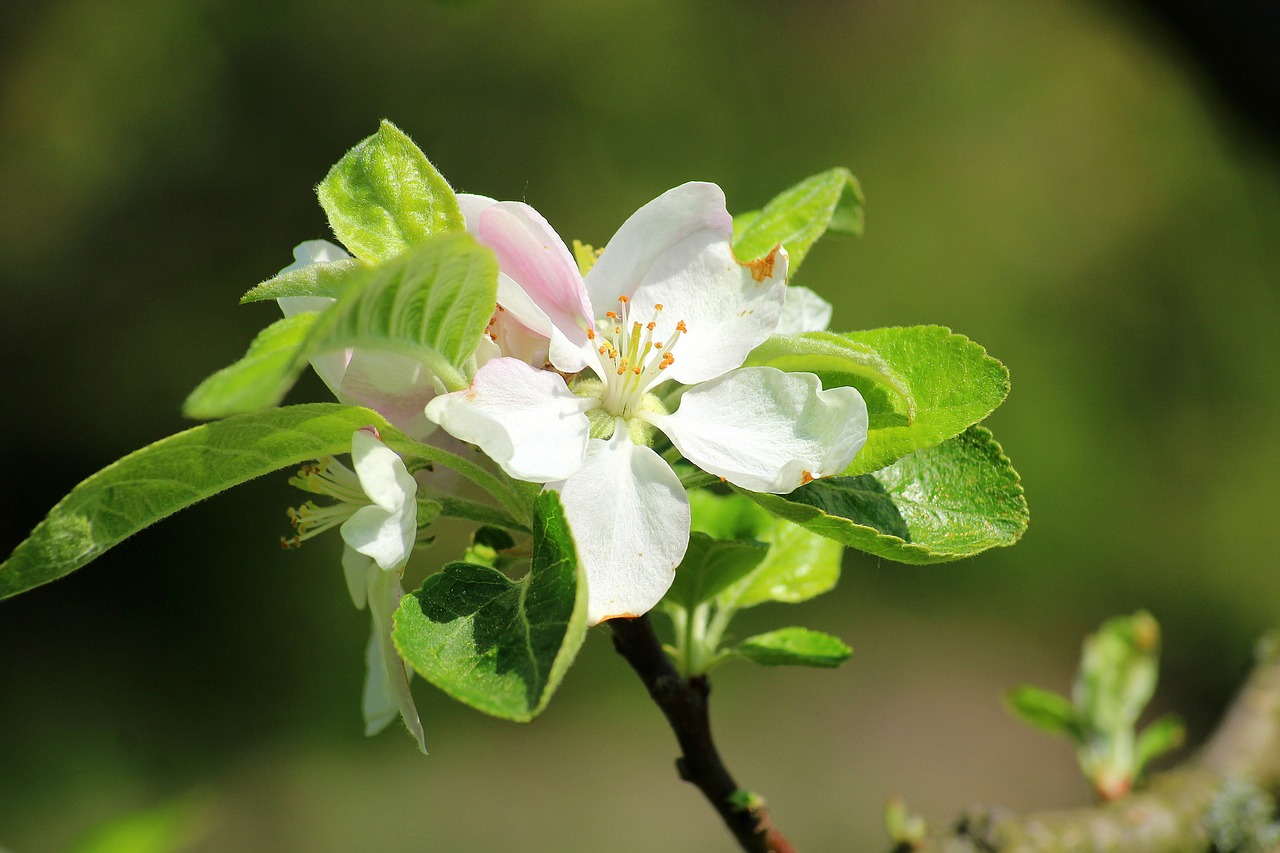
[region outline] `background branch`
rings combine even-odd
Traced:
[[[647,615],[632,619],[614,619],[609,622],[616,650],[629,663],[667,719],[677,738],[682,754],[675,763],[681,778],[697,786],[719,814],[744,851],[748,853],[795,853],[795,849],[771,822],[762,798],[738,787],[720,758],[711,734],[708,704],[710,683],[706,676],[682,678],[664,651]]]
[[[979,808],[963,815],[952,830],[934,835],[913,848],[903,845],[899,849],[930,853],[1154,853],[1203,853],[1210,848],[1211,838],[1206,813],[1229,782],[1247,782],[1273,794],[1280,788],[1280,635],[1272,633],[1259,642],[1255,668],[1219,726],[1200,752],[1176,769],[1154,776],[1149,785],[1139,792],[1099,807],[1018,816],[993,808]]]

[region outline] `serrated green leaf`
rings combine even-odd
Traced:
[[[410,138],[385,119],[376,133],[357,144],[333,167],[317,188],[320,203],[338,240],[357,258],[371,263],[387,260],[430,237],[448,231],[462,231],[465,225],[455,194],[449,185]]]
[[[856,179],[846,168],[836,168],[809,177],[775,197],[762,210],[748,212],[734,217],[733,251],[737,257],[747,260],[764,256],[779,243],[783,244],[789,255],[789,272],[793,276],[813,244],[828,230],[851,234],[861,234],[863,227],[863,195]]]
[[[259,284],[244,294],[239,301],[243,304],[292,297],[323,297],[335,299],[342,295],[353,282],[358,280],[362,272],[369,267],[355,259],[345,259],[336,261],[312,263],[281,274]]]
[[[905,384],[915,411],[903,412],[888,395],[852,377],[848,383],[859,388],[868,403],[870,426],[867,442],[843,474],[851,476],[873,472],[911,452],[939,444],[986,418],[1006,398],[1009,388],[1008,370],[976,343],[941,326],[891,327],[850,333],[841,336],[854,343],[870,347]]]
[[[692,512],[692,529],[719,539],[747,539],[760,541],[770,546],[763,560],[747,574],[724,589],[717,598],[718,605],[737,609],[747,608],[769,601],[798,603],[830,590],[839,581],[843,548],[839,543],[777,517],[741,495],[718,496],[700,488],[689,493]]]
[[[1006,696],[1007,705],[1011,712],[1025,723],[1048,733],[1063,735],[1079,742],[1084,736],[1078,713],[1070,701],[1062,695],[1031,686],[1024,686],[1012,689]]]
[[[465,387],[465,367],[476,347],[496,303],[497,263],[492,253],[463,232],[439,235],[383,264],[365,270],[347,284],[341,297],[323,312],[298,314],[272,325],[295,331],[303,324],[311,324],[305,337],[272,334],[270,348],[257,355],[253,347],[245,358],[202,383],[184,405],[184,413],[193,418],[217,418],[278,405],[313,356],[351,347],[393,353],[418,360],[450,389]]]
[[[194,503],[259,476],[319,457],[350,452],[352,432],[365,425],[376,425],[386,442],[401,452],[418,447],[424,455],[438,452],[417,444],[389,426],[381,416],[371,410],[334,404],[310,404],[254,413],[196,427],[147,446],[119,460],[76,486],[12,553],[0,567],[0,600],[69,574],[134,533]]]
[[[900,563],[923,564],[951,561],[1016,542],[1028,525],[1028,511],[1018,475],[988,430],[977,425],[940,445],[915,452],[870,475],[821,479],[783,496],[742,492],[772,513],[844,544]]]
[[[751,637],[743,641],[732,650],[734,654],[761,665],[794,665],[829,668],[836,667],[848,660],[853,650],[837,637],[821,632],[799,627],[790,627]]]
[[[587,591],[563,509],[555,492],[543,492],[536,500],[532,564],[527,576],[515,582],[491,567],[455,562],[428,578],[419,590],[403,598],[395,617],[394,639],[402,658],[424,677],[456,699],[493,716],[525,722],[542,712],[585,638]]]
[[[278,320],[259,333],[251,343],[244,357],[207,378],[190,394],[184,404],[184,415],[194,419],[212,419],[229,414],[249,412],[267,408],[279,402],[293,385],[302,369],[299,356],[319,314],[312,312],[304,312]]]
[[[768,546],[764,543],[743,539],[715,539],[703,533],[693,531],[685,555],[676,572],[676,578],[664,600],[691,610],[697,606],[714,598],[727,587],[743,578],[759,565],[768,552]]]

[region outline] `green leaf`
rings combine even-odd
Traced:
[[[357,144],[330,171],[317,188],[320,203],[338,240],[356,257],[368,263],[390,259],[429,237],[443,232],[464,230],[465,225],[454,191],[410,138],[385,119],[376,133]]]
[[[443,234],[383,264],[363,271],[357,280],[349,282],[340,298],[323,312],[299,314],[271,326],[289,330],[291,335],[273,332],[261,345],[257,340],[244,359],[212,376],[189,397],[183,413],[196,418],[215,418],[266,408],[279,403],[314,355],[355,347],[415,358],[452,390],[466,386],[465,369],[492,314],[496,300],[497,264],[492,252],[464,233]],[[306,336],[296,334],[303,324],[311,324]]]
[[[1030,686],[1023,686],[1011,690],[1006,696],[1007,705],[1011,712],[1025,723],[1049,733],[1064,735],[1076,741],[1082,740],[1084,735],[1077,711],[1068,699],[1057,693]]]
[[[795,665],[815,667],[834,668],[848,660],[853,650],[838,638],[821,632],[799,627],[788,627],[748,638],[733,649],[733,654],[763,665]]]
[[[310,404],[245,415],[196,427],[147,446],[119,460],[76,486],[13,552],[0,567],[0,599],[10,597],[70,573],[134,533],[198,501],[275,470],[325,456],[350,452],[352,432],[366,425],[376,425],[385,441],[397,450],[418,448],[427,455],[436,452],[403,436],[371,410],[332,404]]]
[[[544,709],[585,638],[587,591],[563,509],[555,492],[544,492],[536,499],[532,566],[524,578],[515,582],[491,567],[455,562],[428,578],[419,590],[403,598],[395,616],[394,640],[402,658],[424,677],[456,699],[486,713],[514,721],[529,721]]]
[[[783,244],[789,255],[789,272],[793,276],[813,244],[828,230],[860,235],[863,229],[863,195],[856,179],[846,168],[836,168],[809,177],[775,197],[763,209],[734,216],[734,254],[746,261],[764,256],[779,243]]]
[[[194,419],[212,419],[229,414],[249,412],[267,408],[279,402],[293,385],[302,369],[299,356],[319,314],[312,312],[304,312],[275,321],[255,337],[244,357],[207,378],[190,394],[184,404],[184,415]]]
[[[989,431],[977,425],[938,446],[917,451],[870,475],[823,478],[783,496],[742,492],[778,516],[849,546],[899,562],[918,564],[943,562],[968,557],[991,548],[1012,545],[1026,529],[1029,514],[1018,476]]]
[[[770,546],[765,558],[742,578],[729,585],[718,596],[718,605],[737,609],[751,607],[767,601],[798,603],[830,590],[839,581],[843,548],[839,543],[777,517],[740,494],[720,496],[698,488],[689,493],[693,519],[692,528],[716,538],[757,540]]]
[[[368,266],[355,259],[345,259],[336,261],[312,263],[276,276],[256,286],[239,299],[241,304],[291,297],[323,297],[335,299],[343,294]]]
[[[1166,753],[1182,746],[1185,741],[1186,731],[1182,722],[1176,714],[1167,714],[1155,720],[1142,730],[1137,739],[1135,765],[1135,774],[1140,773],[1150,761]]]
[[[727,587],[751,572],[765,558],[769,547],[764,543],[743,539],[720,540],[699,532],[693,532],[683,560],[677,569],[675,581],[665,597],[666,601],[691,610],[700,604],[714,598]]]
[[[868,406],[869,430],[867,442],[843,474],[851,476],[873,472],[913,451],[936,445],[987,417],[1003,400],[1010,389],[1007,369],[979,345],[939,325],[886,328],[840,334],[818,332],[772,337],[750,354],[745,364],[769,366],[788,371],[816,373],[825,388],[852,386],[860,390]]]
[[[207,832],[211,824],[212,805],[204,796],[186,795],[148,809],[116,816],[90,830],[66,849],[67,853],[175,853],[192,848]]]

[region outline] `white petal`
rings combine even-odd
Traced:
[[[315,263],[327,263],[351,258],[342,248],[326,240],[304,241],[293,249],[294,262],[281,270],[279,274],[287,273]],[[314,370],[341,402],[352,402],[341,395],[340,388],[351,350],[326,353],[315,357],[311,361]],[[276,300],[285,317],[290,317],[298,313],[323,311],[336,301],[326,297],[312,296],[308,297],[287,297]]]
[[[412,529],[407,530],[404,523],[408,513],[393,513],[376,506],[365,506],[355,512],[340,528],[343,540],[351,548],[359,553],[369,557],[384,571],[400,570],[406,564],[411,554],[416,532]]]
[[[367,601],[367,577],[368,571],[374,561],[369,557],[360,553],[350,546],[344,543],[342,562],[344,576],[351,599],[357,609],[364,609]]]
[[[416,482],[408,473],[403,461],[397,453],[383,443],[372,428],[363,428],[355,431],[352,438],[352,462],[362,489],[371,501],[384,510],[396,512],[412,504],[416,495]]]
[[[845,469],[865,442],[868,424],[866,405],[856,389],[845,387],[822,390],[817,376],[805,373],[789,373],[766,367],[751,367],[738,370],[685,391],[675,414],[644,416],[662,430],[687,459],[710,473],[721,476],[733,484],[752,491],[784,494],[816,478],[838,474]]]
[[[591,439],[583,467],[569,480],[547,486],[559,492],[587,579],[589,595],[588,618],[590,625],[612,618],[642,615],[656,605],[674,581],[674,573],[687,548],[690,528],[690,508],[687,496],[671,467],[649,447],[633,444],[621,419],[611,440]]]
[[[410,672],[396,650],[392,636],[394,613],[403,595],[399,574],[371,570],[368,581],[368,593],[373,625],[371,643],[377,642],[376,660],[372,647],[367,658],[369,664],[365,692],[366,734],[372,734],[384,727],[390,719],[387,714],[388,706],[394,707],[417,742],[421,751],[425,754],[424,734],[412,695],[409,682]]]
[[[461,211],[463,215],[467,232],[474,236],[478,234],[478,218],[481,211],[493,204],[497,203],[495,199],[486,196],[466,193],[457,193],[456,197]]]
[[[383,642],[376,623],[371,623],[370,635],[366,648],[366,673],[362,696],[362,712],[365,724],[365,735],[371,736],[381,731],[397,716],[398,710],[395,694],[390,688],[383,659]]]
[[[427,402],[436,395],[436,376],[419,361],[411,357],[393,353],[356,349],[352,355],[339,386],[341,397],[345,401],[371,408],[383,415],[395,426],[416,440],[423,440],[435,430],[435,426],[424,417],[423,410]]]
[[[713,183],[690,182],[667,191],[632,214],[609,241],[600,257],[587,275],[586,285],[591,304],[599,312],[611,310],[619,296],[631,296],[654,265],[666,252],[693,234],[708,231],[730,240],[732,233],[732,217],[727,213],[723,191]]]
[[[772,334],[784,334],[791,335],[814,331],[824,331],[828,329],[833,311],[833,306],[810,289],[800,286],[788,286],[786,290],[786,298],[778,325]]]
[[[565,479],[582,465],[589,433],[589,422],[584,412],[597,402],[574,395],[557,373],[534,368],[512,357],[491,360],[478,370],[469,388],[434,398],[426,407],[426,416],[457,438],[477,446],[514,478],[537,483]]]
[[[656,320],[655,338],[668,341],[677,321],[684,321],[687,330],[671,350],[675,362],[666,370],[666,377],[687,384],[706,381],[741,365],[748,353],[771,335],[778,324],[786,294],[787,253],[780,245],[768,256],[744,265],[735,260],[728,240],[710,232],[699,232],[671,248],[655,264],[631,299],[631,318],[643,324]],[[656,303],[664,305],[661,312],[653,310]]]

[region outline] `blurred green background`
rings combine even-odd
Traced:
[[[1203,77],[1143,16],[1088,0],[941,0],[834,2],[567,0],[540,3],[289,0],[15,0],[0,27],[0,326],[6,462],[1,548],[5,553],[79,480],[127,452],[185,427],[179,403],[205,375],[237,358],[273,309],[235,304],[240,293],[289,262],[292,245],[327,233],[311,187],[384,116],[408,131],[458,189],[531,202],[565,235],[600,245],[639,204],[686,179],[720,182],[735,212],[757,207],[797,179],[838,164],[854,169],[868,197],[866,237],[821,242],[796,278],[836,303],[836,329],[939,322],[971,336],[1012,369],[1013,394],[988,422],[1023,475],[1033,518],[1019,546],[954,565],[916,569],[850,554],[840,589],[808,605],[760,607],[741,631],[800,623],[840,634],[856,651],[835,673],[727,666],[717,674],[714,709],[720,744],[740,782],[762,792],[791,839],[807,851],[881,850],[880,804],[893,791],[938,823],[977,800],[1028,810],[1088,802],[1067,746],[1020,727],[1000,708],[999,693],[1018,682],[1067,689],[1081,637],[1108,616],[1147,606],[1165,627],[1164,675],[1154,711],[1177,709],[1202,739],[1246,670],[1253,638],[1280,619],[1276,479],[1280,469],[1280,181],[1273,152],[1221,108]],[[548,711],[529,727],[489,720],[418,684],[431,757],[422,758],[401,731],[363,739],[358,702],[368,616],[351,609],[339,574],[336,537],[281,554],[285,506],[297,500],[281,474],[216,498],[136,537],[71,578],[0,604],[0,845],[18,853],[63,850],[104,820],[194,794],[206,807],[200,851],[732,851],[709,807],[674,775],[675,745],[661,717],[597,629]],[[412,567],[417,576],[450,556],[436,548]],[[294,399],[325,399],[312,381]]]

